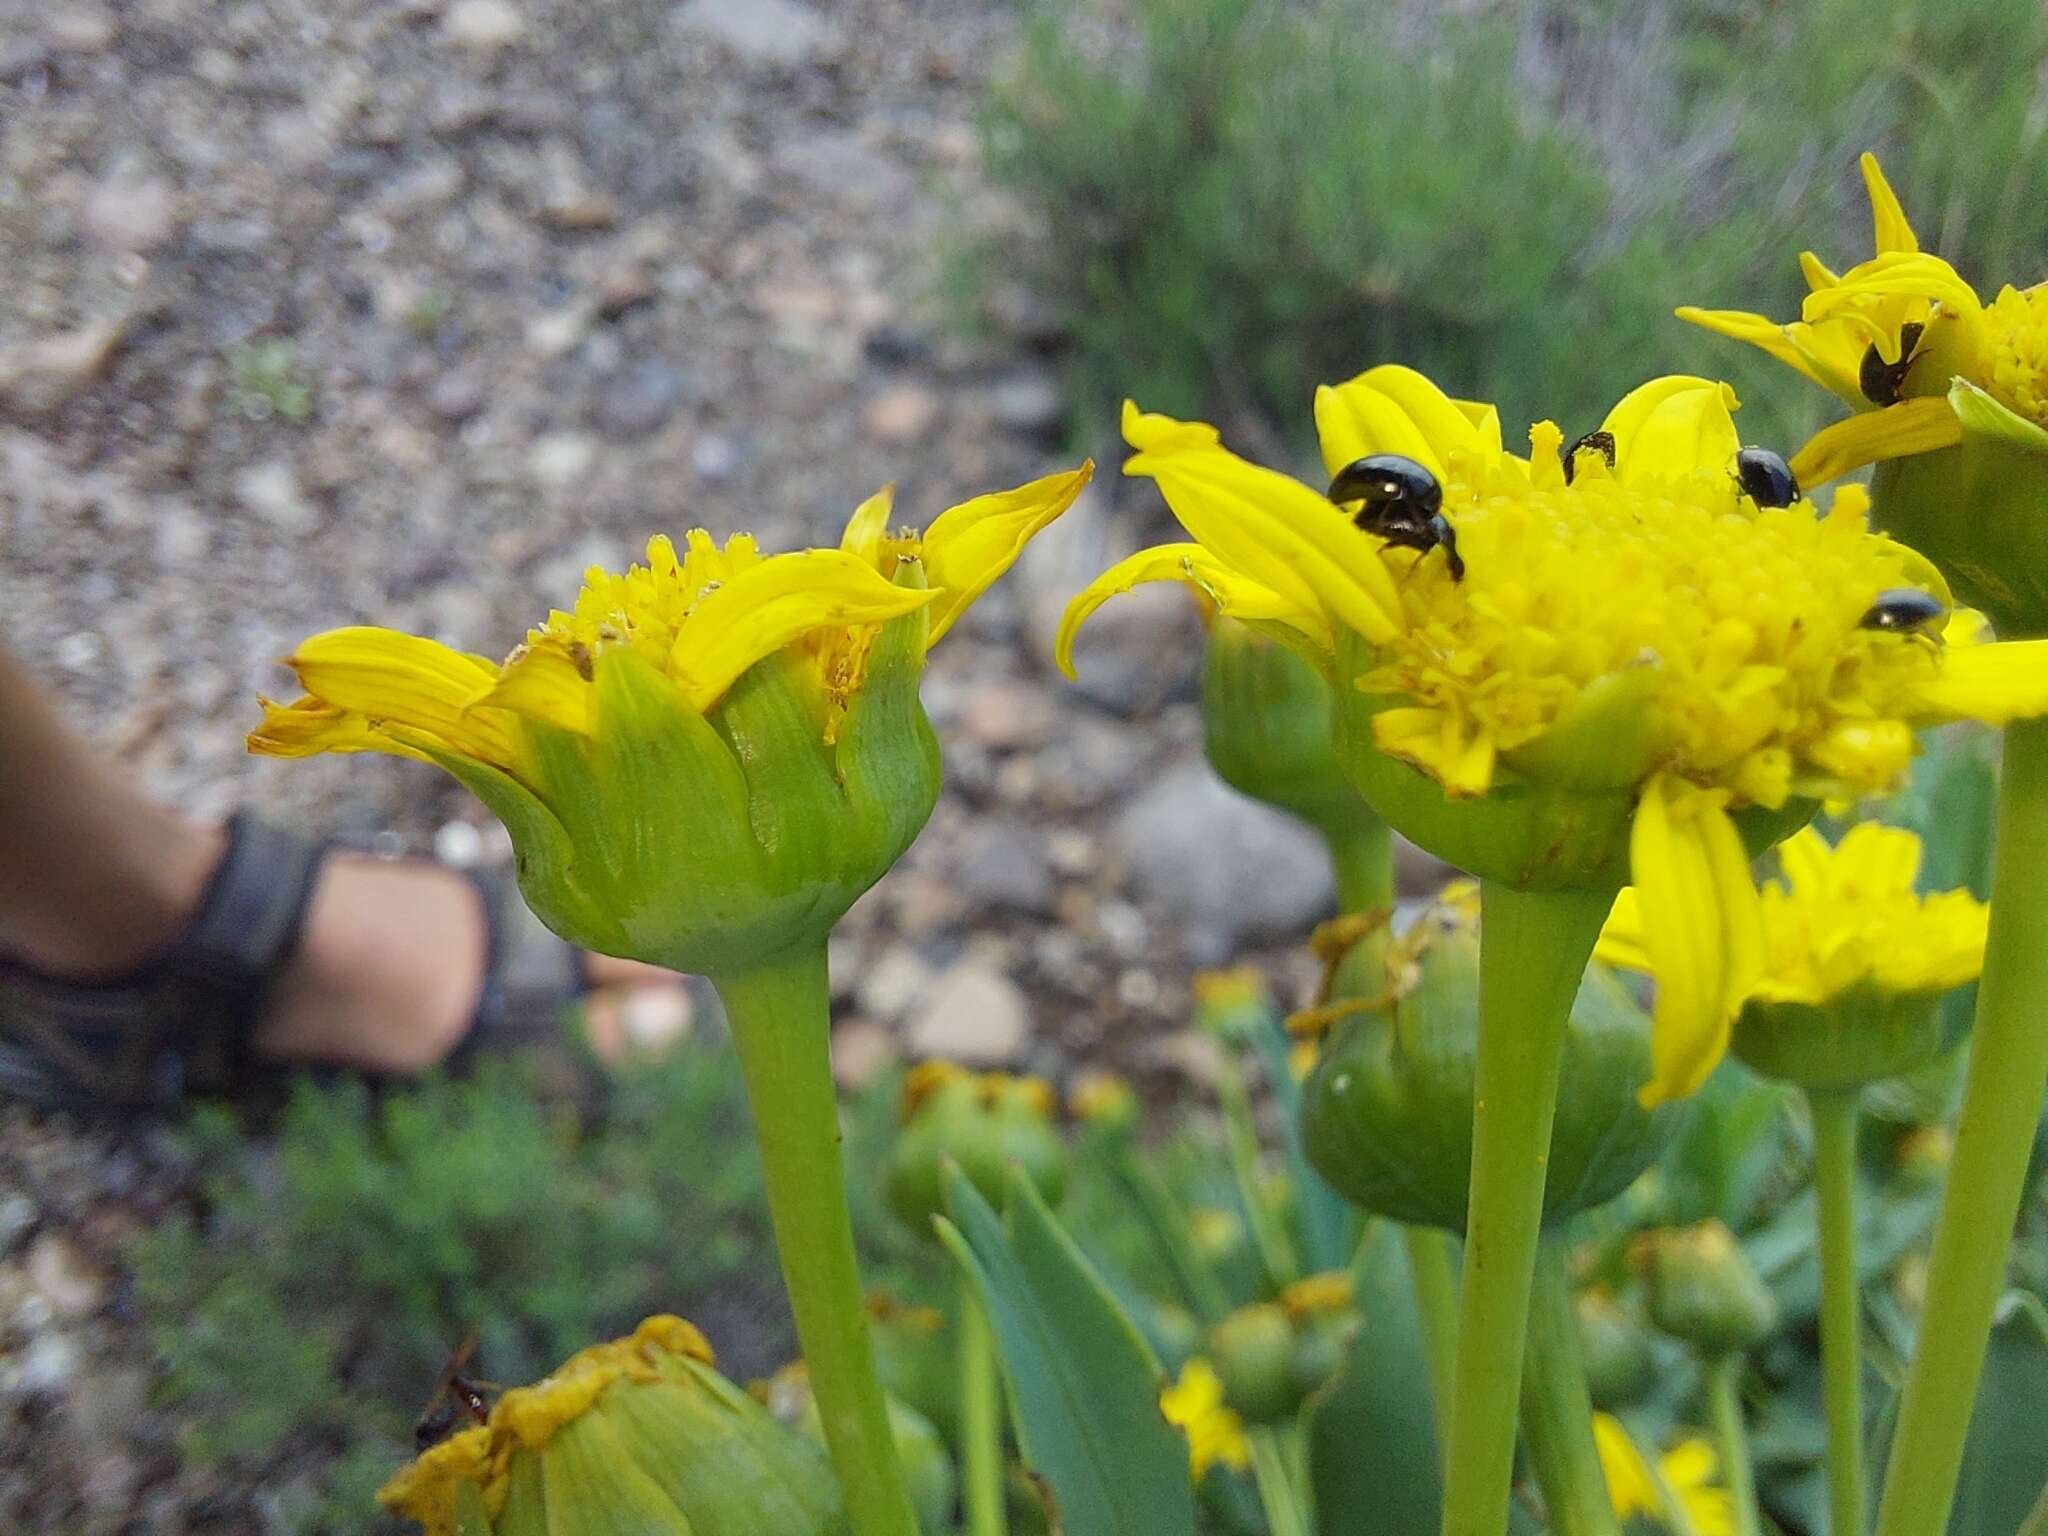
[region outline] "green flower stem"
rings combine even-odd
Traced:
[[[963,1471],[963,1500],[968,1536],[1004,1536],[1006,1525],[1000,1389],[992,1336],[971,1279],[963,1269],[960,1287],[959,1389]]]
[[[1745,1364],[1743,1355],[1732,1352],[1707,1362],[1706,1376],[1707,1405],[1722,1473],[1734,1505],[1737,1536],[1761,1536],[1761,1523],[1747,1432],[1740,1395],[1740,1383]]]
[[[896,1454],[870,1338],[844,1187],[837,1102],[830,1068],[827,970],[823,945],[799,950],[749,972],[714,979],[726,1008],[751,1106],[778,1253],[825,1436],[839,1475],[853,1536],[918,1536],[915,1512]]]
[[[1524,892],[1487,881],[1482,888],[1481,997],[1474,1109],[1474,1144],[1443,1512],[1443,1536],[1505,1536],[1512,1481],[1518,1395],[1549,1148],[1569,1010],[1611,901],[1611,891]]]
[[[1345,914],[1360,914],[1391,907],[1394,890],[1390,827],[1360,800],[1351,815],[1332,819],[1320,829],[1331,855],[1340,907]]]
[[[2006,729],[1995,833],[1990,929],[1955,1149],[1932,1250],[1924,1311],[1887,1468],[1878,1524],[1878,1536],[1939,1536],[1946,1528],[2043,1097],[2048,1080],[2048,880],[2048,721],[2015,722]]]
[[[1521,1395],[1521,1422],[1531,1464],[1543,1492],[1550,1528],[1559,1536],[1619,1536],[1619,1528],[1593,1436],[1592,1405],[1578,1340],[1562,1241],[1550,1236],[1540,1243],[1535,1265],[1526,1360]]]
[[[1226,1044],[1216,1080],[1234,1178],[1250,1229],[1268,1277],[1275,1288],[1287,1285],[1300,1277],[1299,1259],[1282,1215],[1267,1199],[1260,1180],[1261,1153],[1249,1092],[1232,1048]]]
[[[1291,1467],[1293,1460],[1282,1442],[1280,1432],[1270,1428],[1255,1428],[1248,1433],[1253,1465],[1253,1474],[1270,1536],[1312,1536],[1311,1524]]]
[[[1450,1406],[1457,1335],[1458,1294],[1449,1234],[1431,1228],[1404,1224],[1401,1228],[1422,1337],[1435,1414],[1439,1454],[1448,1446]]]
[[[1155,1173],[1133,1156],[1126,1144],[1115,1151],[1112,1171],[1138,1212],[1157,1249],[1175,1274],[1185,1300],[1205,1328],[1217,1322],[1230,1311],[1230,1301],[1213,1272],[1195,1251],[1187,1233],[1187,1220]]]
[[[1820,1325],[1832,1536],[1860,1536],[1865,1518],[1860,1339],[1860,1300],[1855,1251],[1855,1161],[1860,1089],[1848,1088],[1807,1090],[1815,1138],[1814,1182],[1818,1199],[1821,1282]]]

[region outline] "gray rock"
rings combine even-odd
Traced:
[[[1075,688],[1091,702],[1127,718],[1153,714],[1170,701],[1193,695],[1206,641],[1195,605],[1187,592],[1176,583],[1150,583],[1114,598],[1091,615],[1074,646]],[[1072,594],[1041,593],[1033,598],[1027,621],[1034,650],[1050,669],[1058,627]]]
[[[682,372],[663,358],[646,356],[606,381],[598,393],[595,405],[596,424],[611,436],[636,437],[652,432],[666,422],[683,396],[686,380]]]
[[[1198,965],[1225,960],[1241,941],[1297,938],[1330,909],[1334,892],[1328,858],[1320,839],[1293,819],[1229,790],[1201,763],[1188,762],[1171,768],[1125,809],[1112,828],[1110,840],[1138,897],[1159,907],[1183,927],[1185,952]]]
[[[451,423],[466,421],[482,408],[487,394],[486,381],[477,369],[458,368],[443,375],[434,383],[428,398],[428,406],[438,418]]]
[[[35,1204],[25,1194],[14,1192],[0,1198],[0,1257],[5,1257],[36,1222],[38,1214]]]
[[[1031,435],[1046,435],[1056,432],[1064,420],[1066,405],[1065,395],[1053,373],[1045,368],[1032,367],[1016,371],[992,384],[988,391],[988,406],[996,424],[1008,430]]]
[[[835,200],[854,210],[869,212],[906,203],[915,193],[915,178],[901,162],[881,152],[855,131],[826,129],[799,133],[783,140],[773,153],[771,167],[779,175],[815,197]]]
[[[168,180],[120,171],[97,184],[87,198],[83,214],[85,227],[96,239],[115,251],[138,253],[156,250],[169,240],[175,228],[175,194]]]
[[[238,475],[235,482],[235,498],[243,508],[261,517],[284,533],[302,536],[316,530],[321,517],[317,506],[305,496],[293,465],[287,460],[273,460],[249,467]]]
[[[520,11],[506,0],[458,0],[443,17],[443,31],[450,41],[480,53],[491,54],[517,43],[526,33],[526,21]]]
[[[996,1066],[1016,1060],[1030,1036],[1029,1006],[1023,993],[1002,971],[980,958],[969,956],[942,973],[926,993],[907,1030],[907,1044],[916,1056],[957,1061],[970,1066]]]
[[[834,50],[839,44],[838,30],[816,13],[790,0],[688,0],[674,13],[677,26],[723,46],[744,63],[772,67],[792,67]]]
[[[1055,885],[1047,860],[1043,837],[1015,823],[983,819],[970,823],[951,862],[951,879],[958,890],[974,905],[1030,913],[1044,913],[1051,909]]]
[[[0,405],[10,405],[27,413],[53,411],[86,389],[102,375],[122,343],[128,326],[126,316],[0,348]]]

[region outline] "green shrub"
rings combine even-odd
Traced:
[[[1031,216],[1031,234],[988,239],[972,254],[971,281],[1021,284],[1054,303],[1073,336],[1074,403],[1092,432],[1124,393],[1167,411],[1262,418],[1303,440],[1310,388],[1383,360],[1408,361],[1460,393],[1500,401],[1510,432],[1537,413],[1588,426],[1625,389],[1658,371],[1721,372],[1746,398],[1745,430],[1757,440],[1791,442],[1820,420],[1827,402],[1771,362],[1672,320],[1677,302],[1791,312],[1800,291],[1793,255],[1805,243],[1842,265],[1868,254],[1868,224],[1853,160],[1864,147],[1881,153],[1928,240],[1977,275],[2032,281],[2048,244],[2048,158],[2040,155],[2048,18],[2028,0],[1890,1],[1779,6],[1759,0],[1691,0],[1653,9],[1592,0],[1442,10],[1361,0],[1134,0],[1106,14],[1100,0],[1041,0],[985,113],[988,169]]]

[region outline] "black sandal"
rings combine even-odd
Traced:
[[[122,975],[102,981],[61,980],[0,956],[0,1094],[66,1110],[173,1109],[192,1097],[242,1094],[280,1069],[253,1057],[248,1044],[272,986],[295,952],[315,885],[336,842],[311,840],[245,814],[228,823],[226,848],[187,927],[163,953]],[[444,1067],[457,1072],[485,1051],[561,1042],[568,1010],[590,990],[582,954],[539,924],[506,880],[466,871],[479,893],[486,925],[484,980],[470,1025]]]

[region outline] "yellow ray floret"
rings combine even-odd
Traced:
[[[1225,1401],[1223,1383],[1211,1363],[1200,1357],[1193,1357],[1183,1366],[1177,1381],[1160,1394],[1160,1409],[1167,1422],[1180,1429],[1189,1439],[1191,1471],[1198,1482],[1218,1463],[1242,1471],[1251,1464],[1251,1448],[1242,1419]]]

